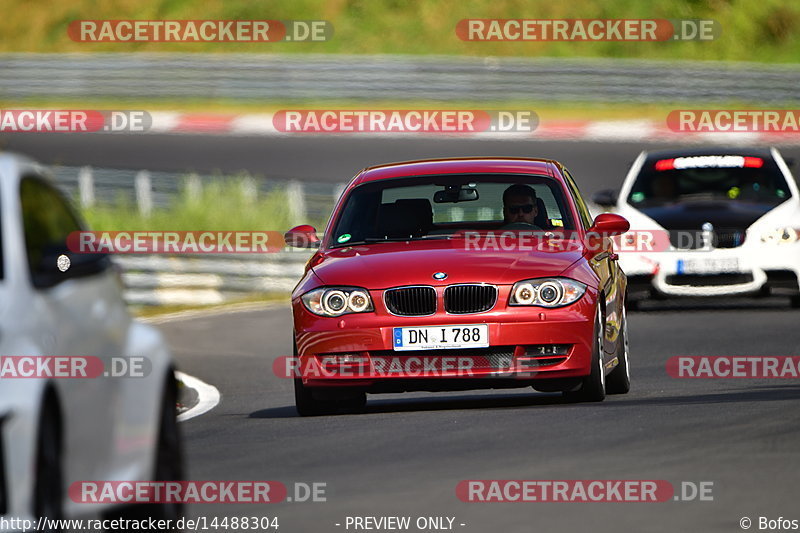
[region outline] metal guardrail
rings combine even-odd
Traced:
[[[288,203],[292,216],[298,223],[306,223],[310,220],[325,220],[329,215],[334,204],[344,187],[344,183],[324,183],[309,181],[268,179],[258,176],[186,173],[83,167],[51,166],[50,169],[60,189],[69,197],[78,199],[82,205],[125,203],[134,206],[138,205],[140,211],[145,210],[144,204],[157,208],[167,206],[194,184],[199,189],[212,182],[238,178],[243,186],[243,194],[255,196],[268,194],[277,189],[284,190],[291,199]]]
[[[159,99],[164,98],[217,98],[259,100],[284,99],[366,99],[450,101],[454,100],[495,101],[508,100],[630,102],[754,102],[762,105],[800,102],[800,65],[769,65],[745,63],[546,58],[485,58],[426,56],[276,55],[259,54],[111,53],[66,54],[0,54],[0,98],[17,99],[46,97]]]
[[[150,255],[129,256],[117,255],[114,259],[123,269],[122,279],[125,285],[125,299],[131,305],[207,305],[224,303],[241,298],[246,295],[288,293],[300,279],[311,252],[300,250],[266,255],[228,255],[180,256]]]
[[[259,294],[287,294],[302,276],[304,265],[312,253],[308,250],[290,249],[284,252],[269,254],[117,255],[113,259],[122,267],[126,301],[133,305],[207,305],[224,303]],[[203,187],[210,181],[226,179],[223,175],[194,175],[166,172],[149,172],[140,170],[50,166],[57,186],[69,197],[94,204],[112,204],[124,200],[143,209],[143,204],[156,208],[168,206],[189,184],[187,180],[195,180],[195,186]],[[343,184],[269,180],[249,176],[242,183],[248,186],[241,192],[255,196],[280,188],[285,190],[292,217],[298,223],[327,219]],[[242,176],[226,176],[233,179]]]

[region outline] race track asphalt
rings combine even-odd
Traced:
[[[800,353],[800,336],[796,335],[799,312],[787,310],[785,301],[777,300],[730,300],[705,305],[666,301],[629,314],[633,389],[625,396],[610,396],[601,404],[565,404],[558,395],[539,394],[529,389],[459,393],[413,393],[371,396],[366,414],[303,418],[295,414],[291,381],[273,375],[272,360],[291,351],[289,307],[195,319],[161,325],[184,370],[218,387],[223,399],[215,409],[182,425],[186,437],[190,477],[197,480],[218,479],[278,480],[291,488],[296,483],[325,482],[326,503],[285,503],[270,505],[194,505],[191,515],[278,515],[282,531],[343,531],[346,516],[455,516],[458,531],[528,532],[533,531],[738,531],[740,517],[792,517],[797,511],[800,384],[795,380],[691,380],[668,377],[664,365],[672,355],[795,355]],[[456,484],[466,479],[664,479],[680,490],[681,482],[713,482],[713,501],[646,503],[463,503],[456,498]]]
[[[296,483],[325,482],[327,502],[264,505],[192,505],[191,516],[278,516],[281,533],[345,531],[346,516],[455,516],[455,530],[467,532],[607,531],[740,532],[739,519],[749,516],[756,531],[759,517],[800,519],[798,500],[800,481],[800,383],[796,380],[683,380],[670,377],[664,367],[673,355],[800,355],[799,313],[780,299],[744,299],[708,302],[648,302],[641,311],[629,313],[633,389],[598,404],[566,404],[557,396],[527,390],[371,396],[366,414],[300,418],[294,411],[291,381],[272,374],[272,360],[291,351],[289,306],[179,321],[161,324],[182,370],[218,387],[223,397],[216,409],[183,424],[190,478],[198,480],[278,480],[291,488]],[[6,146],[49,163],[171,170],[247,170],[268,177],[343,182],[364,166],[395,160],[462,155],[544,156],[559,159],[573,171],[587,196],[601,188],[618,186],[628,165],[644,145],[636,143],[525,141],[233,137],[160,135],[95,137],[15,135],[2,138]],[[467,479],[646,479],[670,481],[679,490],[682,482],[713,482],[713,501],[675,501],[655,503],[463,503],[456,496],[456,484]],[[796,147],[783,150],[791,158],[800,155]]]
[[[542,157],[556,159],[569,168],[587,196],[599,189],[618,187],[631,163],[642,149],[672,148],[676,143],[588,142],[522,139],[457,139],[432,136],[428,138],[412,137],[406,138],[373,136],[355,138],[300,135],[296,137],[150,134],[145,135],[16,133],[0,135],[0,149],[15,151],[26,154],[44,163],[74,166],[79,165],[186,172],[190,171],[234,173],[243,170],[268,179],[296,179],[304,181],[345,183],[364,167],[396,161],[436,157],[493,156]],[[783,154],[800,162],[800,146],[782,147]]]

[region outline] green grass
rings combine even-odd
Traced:
[[[327,100],[302,100],[292,99],[261,101],[218,99],[162,99],[150,101],[135,99],[82,99],[78,100],[81,109],[145,110],[149,112],[166,111],[205,114],[258,114],[273,113],[280,110],[327,109],[420,109],[529,110],[535,111],[541,120],[615,120],[648,118],[663,121],[671,110],[685,108],[687,103],[664,104],[651,104],[616,102],[562,102],[527,100],[483,101],[479,102],[455,100],[440,101],[354,100],[331,99]],[[76,101],[63,98],[30,98],[22,100],[12,100],[0,98],[0,108],[11,109],[15,107],[57,109],[75,109]],[[714,102],[714,108],[734,108],[738,105],[746,105],[745,101],[724,103]],[[702,105],[704,102],[693,102],[692,105]],[[771,109],[780,107],[771,105]]]
[[[249,176],[234,176],[205,183],[199,195],[191,195],[186,185],[169,206],[154,209],[148,217],[141,215],[136,206],[122,197],[110,204],[101,204],[81,211],[83,216],[93,231],[234,231],[286,231],[292,224],[285,188],[276,188],[267,193],[260,193],[254,197],[247,193]],[[287,301],[287,292],[276,291],[265,293],[244,294],[221,305],[183,305],[131,306],[132,313],[140,317],[154,317],[159,315],[197,309],[224,309],[232,304]],[[325,221],[311,219],[307,221],[321,228]]]
[[[462,0],[455,2],[436,0],[264,0],[209,0],[202,2],[187,0],[111,0],[104,2],[89,0],[56,1],[4,0],[0,25],[0,51],[11,52],[163,51],[198,52],[396,54],[497,56],[608,57],[786,62],[800,62],[800,4],[779,0],[664,0],[657,3],[638,0],[574,0],[570,2],[553,2],[549,0]],[[83,43],[70,41],[66,31],[69,22],[80,19],[305,19],[328,20],[334,25],[334,37],[326,43]],[[696,18],[717,20],[722,30],[720,37],[712,42],[467,42],[458,39],[454,30],[458,21],[467,18],[528,18],[545,19],[582,18]]]
[[[685,102],[649,104],[620,102],[605,103],[599,102],[548,102],[531,100],[487,101],[480,102],[451,100],[446,102],[424,101],[350,100],[311,100],[249,101],[218,99],[199,100],[191,99],[147,101],[133,99],[99,99],[81,100],[77,105],[75,100],[42,98],[18,100],[0,99],[0,109],[29,108],[56,109],[86,109],[145,110],[150,112],[165,111],[205,114],[267,114],[281,110],[326,109],[413,109],[532,110],[537,114],[541,122],[599,120],[651,120],[665,122],[668,115],[672,110],[693,108],[734,109],[764,108],[763,102],[730,101],[726,102]],[[769,104],[768,109],[793,109],[797,106]]]
[[[233,177],[205,183],[199,196],[192,197],[185,186],[169,206],[154,209],[148,217],[140,214],[136,205],[121,197],[111,204],[101,204],[81,211],[92,230],[99,231],[202,231],[206,230],[243,231],[278,231],[282,233],[291,227],[292,221],[285,189],[278,188],[254,197],[245,192],[246,177]],[[325,222],[320,220],[303,221],[321,227]]]

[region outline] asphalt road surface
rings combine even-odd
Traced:
[[[435,137],[382,138],[378,135],[362,138],[332,137],[325,136],[263,137],[201,135],[149,135],[16,133],[0,135],[0,149],[21,152],[47,164],[76,165],[186,172],[190,171],[234,173],[241,170],[269,179],[295,179],[307,181],[345,183],[364,167],[390,162],[423,158],[485,155],[553,158],[567,166],[579,182],[584,194],[589,195],[601,188],[619,187],[630,164],[642,149],[672,148],[676,145],[663,143],[546,141],[513,139],[459,139]],[[781,149],[785,156],[800,161],[800,146],[789,146]]]
[[[161,325],[184,370],[218,387],[223,399],[215,409],[182,425],[187,445],[190,478],[200,480],[278,480],[291,489],[295,483],[325,482],[327,502],[285,503],[270,505],[194,505],[190,515],[277,515],[283,532],[344,531],[346,516],[455,516],[456,530],[465,532],[598,531],[740,531],[739,520],[747,515],[757,524],[758,516],[800,518],[797,503],[800,474],[797,469],[800,440],[800,386],[796,380],[691,380],[670,378],[664,368],[672,355],[798,355],[800,339],[796,332],[800,312],[787,309],[781,299],[730,301],[699,305],[666,302],[629,315],[633,387],[629,395],[609,397],[601,404],[564,404],[559,396],[529,390],[370,395],[366,414],[300,418],[294,411],[291,381],[272,374],[272,360],[291,351],[289,307],[188,320]],[[683,482],[713,482],[712,501],[644,503],[463,503],[456,497],[456,484],[464,479],[649,479],[670,481],[679,493]]]
[[[294,411],[291,381],[272,374],[273,359],[291,352],[291,320],[288,306],[162,324],[182,370],[218,387],[223,400],[214,410],[183,424],[190,477],[197,480],[277,480],[293,490],[295,483],[324,483],[327,502],[262,505],[194,505],[188,510],[192,516],[278,516],[281,532],[345,532],[346,516],[454,517],[454,530],[467,532],[604,531],[741,531],[740,519],[748,517],[757,531],[759,517],[799,519],[800,383],[796,380],[682,380],[669,377],[664,366],[673,355],[800,355],[800,311],[789,310],[784,300],[744,300],[702,303],[649,302],[642,311],[629,314],[633,388],[628,395],[610,397],[601,404],[565,404],[559,397],[529,390],[371,396],[366,414],[300,418]],[[600,188],[618,186],[628,165],[643,146],[636,143],[599,143],[467,140],[429,140],[173,136],[96,136],[89,144],[84,137],[64,135],[17,135],[0,139],[8,147],[50,163],[172,170],[247,170],[269,177],[345,181],[365,165],[430,156],[481,155],[545,156],[561,160],[575,173],[586,195]],[[467,479],[649,479],[670,481],[680,493],[681,483],[713,482],[712,501],[673,501],[657,503],[463,503],[456,497],[456,484]],[[783,153],[796,158],[800,151],[793,147]]]

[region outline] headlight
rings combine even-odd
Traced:
[[[800,231],[794,229],[789,227],[782,228],[778,228],[774,230],[766,232],[761,235],[761,241],[765,243],[776,244],[782,244],[793,243],[800,239]]]
[[[519,281],[512,288],[509,305],[522,306],[537,306],[553,308],[568,305],[575,302],[585,293],[586,285],[577,281],[565,278],[542,278]]]
[[[351,287],[324,287],[310,291],[302,296],[301,299],[306,308],[313,313],[320,316],[333,317],[351,313],[360,313],[374,311],[371,299],[366,289]]]

